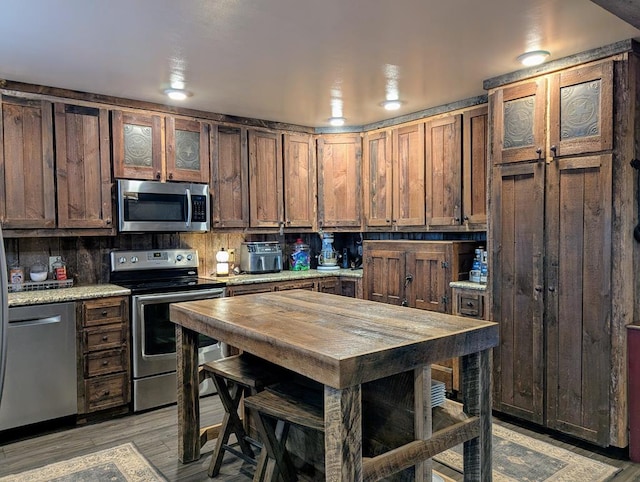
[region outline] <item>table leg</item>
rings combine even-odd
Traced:
[[[332,482],[361,482],[363,477],[362,466],[362,439],[361,386],[359,385],[343,389],[335,389],[325,385],[324,391],[325,413],[325,460],[326,480]]]
[[[491,349],[462,357],[463,377],[463,398],[464,410],[468,415],[480,417],[480,433],[478,437],[464,443],[464,481],[492,481],[492,471],[491,384],[490,361]]]
[[[183,463],[188,463],[200,459],[200,444],[199,435],[200,421],[199,398],[198,355],[198,333],[176,324],[177,378],[178,442],[178,452],[179,460]]]
[[[425,365],[414,370],[414,408],[415,418],[414,422],[415,428],[414,438],[417,440],[426,440],[431,438],[432,432],[431,388],[431,365]],[[432,464],[431,459],[420,461],[415,466],[415,481],[419,482],[432,481]]]

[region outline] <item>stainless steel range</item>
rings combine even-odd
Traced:
[[[111,261],[110,282],[132,290],[131,311],[133,392],[134,411],[141,411],[176,402],[176,354],[175,325],[169,320],[169,303],[223,297],[225,293],[224,283],[219,283],[198,277],[198,254],[196,250],[186,249],[166,249],[158,250],[114,251],[110,253]],[[200,336],[200,364],[223,357],[221,343],[205,336]],[[201,395],[215,390],[212,385],[201,387]]]

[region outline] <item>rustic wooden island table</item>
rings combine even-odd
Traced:
[[[433,455],[464,442],[464,480],[491,480],[491,435],[490,350],[498,341],[498,327],[495,323],[305,290],[295,290],[171,304],[170,315],[177,330],[179,457],[184,464],[200,458],[197,339],[199,333],[215,338],[307,377],[324,385],[325,439],[325,480],[345,482],[380,479],[415,465],[415,480],[425,480],[431,473],[430,459]],[[412,432],[406,443],[362,461],[363,438],[362,407],[363,387],[369,387],[368,393],[375,392],[375,383],[401,375],[410,375]],[[467,418],[434,433],[431,426],[430,363],[462,356],[463,376],[463,405]],[[390,390],[381,396],[389,401],[406,396],[400,390]],[[381,387],[395,386],[381,383]]]

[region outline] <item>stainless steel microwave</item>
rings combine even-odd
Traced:
[[[120,232],[205,232],[210,230],[210,202],[208,185],[204,184],[184,183],[164,183],[153,181],[117,180],[117,192],[118,224]]]

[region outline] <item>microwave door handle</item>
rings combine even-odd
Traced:
[[[187,214],[186,227],[188,227],[191,225],[192,215],[192,206],[191,193],[189,188],[186,189],[187,205]]]

